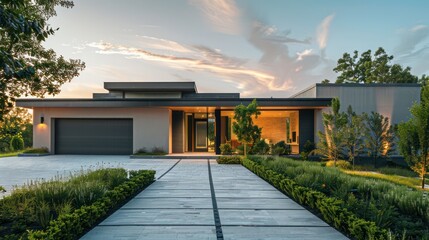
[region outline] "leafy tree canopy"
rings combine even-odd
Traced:
[[[413,105],[410,111],[413,117],[407,122],[400,123],[398,127],[399,141],[400,150],[413,170],[418,173],[422,180],[421,185],[423,189],[425,186],[425,179],[429,166],[429,86],[424,86],[422,90],[421,102]]]
[[[9,151],[9,143],[13,136],[22,136],[24,143],[26,147],[32,147],[32,116],[27,109],[21,108],[12,108],[8,113],[3,116],[3,120],[0,124],[0,152],[5,152]]]
[[[337,78],[336,83],[363,83],[367,84],[372,83],[417,83],[426,79],[424,75],[421,79],[411,73],[411,68],[407,67],[403,68],[400,64],[392,64],[393,56],[386,53],[384,49],[380,47],[372,54],[372,50],[368,50],[359,55],[359,51],[354,51],[353,54],[348,53],[344,53],[342,57],[338,60],[337,65],[333,70],[340,75]],[[325,79],[321,82],[325,83],[330,82]]]
[[[52,49],[45,49],[42,44],[49,36],[54,34],[58,29],[53,29],[47,22],[49,18],[56,15],[55,7],[59,6],[69,8],[73,7],[73,2],[66,0],[0,0],[0,120],[13,106],[15,99],[21,96],[34,95],[32,96],[42,97],[46,94],[58,94],[60,91],[60,86],[74,77],[78,76],[80,71],[84,69],[85,65],[81,60],[66,59],[62,56],[58,57]]]
[[[254,99],[247,107],[242,104],[235,107],[234,112],[234,118],[235,122],[233,122],[233,131],[237,136],[238,140],[244,145],[244,155],[248,154],[246,148],[248,143],[254,143],[255,141],[260,139],[262,129],[255,125],[254,125],[252,117],[257,118],[260,113],[256,100]]]

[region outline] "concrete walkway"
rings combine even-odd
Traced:
[[[347,238],[264,181],[240,165],[219,165],[213,160],[180,160],[168,171],[158,175],[158,180],[88,233],[82,239],[216,239],[347,239]]]

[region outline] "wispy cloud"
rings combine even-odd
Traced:
[[[394,51],[395,56],[398,56],[395,59],[397,62],[406,66],[413,66],[412,70],[413,74],[419,75],[424,74],[429,74],[429,27],[426,25],[417,25],[407,29],[400,31],[400,40]]]
[[[188,53],[192,51],[188,49],[188,48],[181,44],[177,42],[169,40],[147,36],[137,36],[140,37],[142,42],[151,48],[162,50],[172,51],[177,52],[184,53]]]
[[[408,54],[414,51],[418,45],[424,41],[429,35],[429,27],[425,25],[416,25],[410,29],[404,30],[401,32],[400,41],[398,45],[395,49],[396,53],[401,55],[404,54]]]
[[[324,18],[320,24],[317,29],[317,40],[320,49],[325,49],[327,45],[327,42],[329,33],[329,29],[332,21],[334,17],[334,14],[332,14]]]
[[[240,86],[252,92],[257,90],[269,90],[273,91],[278,90],[287,90],[291,86],[283,85],[280,86],[276,84],[275,76],[267,72],[257,69],[244,66],[245,60],[230,57],[210,48],[202,46],[196,46],[192,48],[194,57],[185,56],[165,55],[139,48],[131,47],[103,42],[94,42],[87,45],[90,47],[96,48],[98,54],[117,54],[132,58],[150,61],[155,61],[173,68],[192,71],[204,71],[223,76],[225,81],[237,81],[242,83]],[[255,89],[248,86],[258,86],[259,89]]]
[[[240,25],[240,16],[241,14],[234,0],[189,0],[190,4],[197,6],[205,18],[217,31],[228,34],[240,34],[241,30]]]

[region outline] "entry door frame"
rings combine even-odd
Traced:
[[[193,128],[194,132],[193,137],[194,141],[193,142],[193,148],[194,152],[208,152],[208,120],[207,118],[203,119],[196,119],[194,118]],[[197,124],[199,123],[205,123],[206,127],[206,141],[205,148],[198,148],[197,145]]]

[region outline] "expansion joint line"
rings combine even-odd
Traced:
[[[222,229],[219,212],[217,204],[215,192],[213,182],[211,171],[210,161],[211,160],[207,159],[208,168],[208,172],[210,185],[211,194],[213,209],[214,219],[215,223],[217,240],[222,240],[224,239]]]
[[[172,166],[164,173],[159,177],[156,179],[159,180],[160,179],[175,167],[182,159],[180,159]]]

